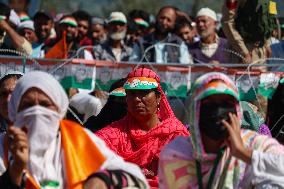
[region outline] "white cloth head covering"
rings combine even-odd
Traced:
[[[205,16],[207,16],[211,18],[215,21],[217,21],[217,17],[216,12],[211,9],[207,7],[205,8],[201,8],[198,12],[196,17]]]
[[[74,107],[80,114],[84,114],[84,121],[85,121],[90,117],[93,115],[98,115],[102,108],[102,105],[100,100],[99,99],[88,94],[83,93],[79,93],[75,95],[70,99],[70,106]]]
[[[6,72],[1,76],[0,77],[0,83],[7,77],[11,75],[15,75],[20,76],[18,77],[25,75],[23,73],[19,71],[9,70]]]
[[[125,15],[121,12],[112,12],[110,15],[108,22],[108,23],[115,22],[121,22],[126,24],[127,23],[127,19]]]
[[[35,31],[34,24],[34,22],[30,20],[26,20],[28,21],[24,21],[19,24],[18,29],[24,29],[25,28]]]
[[[9,21],[15,25],[16,26],[18,26],[20,23],[21,22],[19,17],[16,12],[12,9],[10,12]]]
[[[60,135],[58,135],[59,123],[66,113],[68,106],[68,98],[60,84],[53,76],[45,72],[39,71],[32,71],[25,74],[22,78],[18,80],[17,84],[12,94],[8,107],[9,119],[14,122],[14,125],[20,127],[24,125],[28,128],[28,138],[30,147],[29,154],[29,159],[28,166],[29,170],[35,179],[39,181],[51,180],[58,181],[60,186],[59,188],[62,188],[64,182],[62,174],[61,151]],[[18,113],[18,107],[23,96],[30,88],[35,88],[39,89],[49,97],[58,108],[58,112],[53,111],[39,105],[32,106]]]
[[[15,120],[20,102],[22,97],[27,90],[34,87],[39,89],[43,91],[54,103],[58,108],[61,119],[64,117],[67,111],[68,105],[68,98],[64,90],[58,81],[51,75],[45,72],[39,71],[31,71],[33,72],[29,72],[19,79],[15,88],[12,94],[11,99],[8,106],[9,118],[11,121],[15,121]]]

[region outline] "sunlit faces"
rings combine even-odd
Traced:
[[[211,18],[207,16],[200,16],[196,18],[196,22],[197,30],[198,32],[201,37],[201,38],[205,38],[213,34],[215,34],[216,28],[216,23],[217,25],[216,21],[215,21]]]
[[[37,88],[30,88],[29,90],[25,92],[25,93],[22,97],[18,108],[18,112],[20,112],[33,106],[39,105],[45,108],[52,110],[56,112],[59,112],[59,110],[57,106],[54,103],[44,92]]]
[[[194,38],[196,34],[196,32],[195,28],[191,28],[188,26],[184,26],[182,27],[178,30],[178,34],[186,43],[190,44],[194,42]]]
[[[166,8],[162,10],[157,16],[156,26],[158,30],[158,32],[163,33],[167,33],[173,30],[175,25],[176,17],[176,13],[174,9],[170,8]]]
[[[86,36],[87,36],[89,29],[90,25],[89,27],[89,23],[88,20],[79,20],[77,21],[78,25],[78,36],[81,40],[82,39]]]
[[[106,30],[104,26],[99,24],[93,24],[91,28],[92,39],[97,42],[101,43],[102,42],[106,39]]]
[[[40,41],[45,41],[50,35],[51,31],[53,27],[53,23],[52,20],[45,18],[47,17],[41,16],[43,17],[40,17],[34,20],[34,22],[35,32],[37,36]]]
[[[108,26],[108,31],[109,37],[113,40],[120,40],[124,39],[126,35],[127,27],[126,23],[116,21],[114,22],[110,22]]]
[[[24,37],[31,43],[35,43],[39,40],[38,39],[36,35],[35,31],[32,30],[27,28],[24,28],[20,30],[19,34]]]
[[[66,32],[66,36],[67,42],[71,42],[71,41],[75,40],[78,34],[78,28],[72,25],[64,23],[65,24],[60,24],[60,33],[62,34],[64,30]]]
[[[157,113],[157,110],[161,99],[160,94],[158,94],[153,90],[137,90],[133,89],[135,90],[126,90],[126,99],[127,103],[128,111],[135,119],[139,120],[143,120],[148,118]]]

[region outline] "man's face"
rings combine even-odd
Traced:
[[[174,29],[176,18],[176,14],[174,10],[170,8],[168,8],[163,10],[157,15],[156,28],[159,33],[166,34],[170,32]]]
[[[86,20],[77,20],[78,26],[78,37],[79,39],[83,39],[86,35],[87,36],[89,29],[90,25],[89,27],[89,22]]]
[[[138,40],[142,37],[143,37],[143,33],[142,30],[134,30],[136,31],[132,31],[128,33],[129,39],[129,40],[131,43],[135,43],[139,41]]]
[[[195,37],[195,30],[193,29],[188,26],[183,26],[185,27],[181,27],[178,32],[178,34],[185,42],[189,44],[193,43],[194,35]]]
[[[19,34],[27,39],[30,43],[34,43],[38,41],[38,39],[35,33],[36,32],[30,29],[25,28],[23,29],[19,32]]]
[[[125,38],[127,29],[127,25],[125,23],[121,22],[111,22],[110,24],[109,22],[108,29],[109,35],[112,40],[121,40]]]
[[[205,16],[200,16],[196,18],[197,32],[198,30],[198,32],[201,37],[202,38],[206,38],[212,35],[215,35],[216,27],[216,23],[212,18]]]
[[[120,32],[125,30],[127,26],[126,25],[125,23],[119,22],[110,22],[108,28],[109,26],[109,31],[114,33],[115,32]]]
[[[34,22],[35,32],[39,40],[44,42],[50,35],[51,31],[53,27],[53,23],[52,20],[50,20],[46,18],[42,17],[42,18],[35,19]]]
[[[8,102],[10,101],[11,95],[14,90],[16,85],[17,79],[16,77],[11,77],[5,80],[4,80],[0,86],[0,112],[1,116],[8,120]]]
[[[92,36],[93,40],[99,42],[103,41],[104,40],[106,35],[106,31],[103,25],[97,24],[93,24],[91,28]]]

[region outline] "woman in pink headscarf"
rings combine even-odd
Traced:
[[[128,161],[138,164],[142,169],[149,183],[152,188],[158,188],[158,179],[157,174],[159,157],[161,149],[164,146],[177,136],[188,136],[189,133],[184,125],[175,117],[173,112],[160,85],[160,79],[158,75],[150,69],[144,68],[140,68],[133,71],[128,75],[127,80],[124,86],[126,93],[128,112],[124,118],[116,122],[97,132],[96,134],[104,140],[111,149]]]

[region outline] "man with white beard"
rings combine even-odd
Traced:
[[[107,41],[102,44],[96,45],[93,50],[94,55],[95,59],[100,60],[105,60],[119,62],[124,62],[128,61],[129,57],[130,56],[132,52],[132,48],[125,45],[124,40],[126,36],[127,28],[127,20],[125,15],[121,12],[112,12],[110,15],[108,22],[108,37]]]
[[[215,64],[224,63],[228,63],[230,62],[229,57],[230,54],[228,50],[229,48],[228,44],[226,39],[219,37],[216,32],[217,22],[217,17],[216,12],[208,8],[203,8],[198,11],[195,22],[196,22],[196,26],[198,33],[200,37],[200,41],[194,43],[189,46],[189,51],[194,59],[194,63],[210,63]]]

